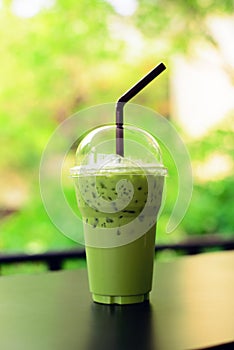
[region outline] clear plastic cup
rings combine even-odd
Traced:
[[[71,174],[74,180],[78,205],[83,219],[85,243],[90,290],[94,301],[107,304],[129,304],[142,302],[148,300],[152,285],[153,266],[155,250],[155,241],[157,217],[160,209],[164,184],[164,180],[167,170],[163,165],[159,145],[153,136],[141,129],[128,125],[124,126],[124,157],[116,155],[116,125],[105,125],[90,132],[81,140],[76,153],[76,166],[71,169]]]

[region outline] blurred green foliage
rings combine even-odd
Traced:
[[[213,130],[201,140],[194,142],[189,145],[189,149],[194,166],[194,168],[199,168],[202,164],[206,166],[202,173],[204,179],[200,179],[195,175],[194,192],[190,207],[186,216],[183,221],[183,225],[186,231],[192,234],[202,233],[200,234],[217,232],[229,235],[234,235],[234,208],[233,204],[234,192],[234,179],[233,175],[234,165],[234,156],[233,152],[234,138],[233,128],[234,124],[234,115],[231,115],[226,118]],[[225,174],[219,176],[220,166],[219,160],[223,160],[230,170]],[[209,163],[213,166],[209,169],[206,167]],[[211,179],[207,175],[211,175]],[[213,176],[212,177],[212,170],[213,168]],[[206,170],[208,173],[206,176]]]
[[[57,0],[51,8],[44,9],[34,16],[29,18],[19,17],[11,11],[12,1],[4,1],[0,13],[0,55],[1,59],[0,72],[1,77],[0,98],[0,143],[1,153],[0,162],[2,178],[0,189],[0,208],[2,212],[9,208],[17,211],[10,216],[3,217],[0,222],[0,250],[5,251],[24,251],[32,252],[70,247],[76,244],[62,235],[50,221],[41,202],[38,180],[38,171],[42,152],[51,134],[60,123],[76,111],[89,106],[102,103],[113,102],[131,85],[162,59],[166,64],[173,60],[173,54],[189,52],[192,43],[198,39],[207,40],[217,45],[206,25],[207,15],[233,13],[233,0],[217,1],[157,1],[139,0],[136,12],[131,16],[124,17],[116,13],[114,8],[106,1],[92,0]],[[194,192],[189,211],[174,235],[165,235],[164,231],[176,197],[177,172],[170,155],[165,155],[165,162],[170,171],[167,187],[168,199],[162,216],[159,223],[158,241],[177,240],[188,234],[203,234],[213,232],[232,234],[234,227],[234,211],[232,203],[234,184],[233,176],[228,175],[215,180],[203,180],[195,175]],[[229,116],[228,120],[200,140],[188,141],[187,144],[194,167],[199,163],[204,164],[217,150],[228,158],[233,168],[233,130],[222,126],[233,124],[233,118]],[[160,89],[147,89],[132,101],[158,111],[165,116],[170,117],[170,101],[168,77],[170,70],[170,63],[168,73],[160,77]],[[145,45],[135,53],[134,42],[136,34],[141,37]],[[75,207],[75,193],[69,186],[66,191],[69,201]],[[23,186],[23,199],[15,200],[14,191],[20,191]],[[130,42],[125,38],[125,30],[132,30],[133,36]],[[13,190],[13,197],[9,199],[8,193]]]

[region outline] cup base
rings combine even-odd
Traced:
[[[141,303],[149,300],[149,292],[145,294],[126,296],[111,296],[95,294],[92,294],[93,301],[98,303],[105,304],[114,304],[125,305],[130,304]]]

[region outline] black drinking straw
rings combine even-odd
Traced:
[[[125,104],[136,95],[154,79],[166,69],[165,65],[162,63],[160,63],[138,82],[118,99],[116,106],[116,154],[121,155],[119,156],[124,156],[124,152],[123,121],[123,109]]]

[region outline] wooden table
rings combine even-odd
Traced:
[[[87,273],[86,269],[69,271],[51,272],[34,275],[21,275],[0,277],[0,348],[4,350],[99,350],[132,349],[150,350],[154,349],[165,350],[200,349],[234,341],[234,251],[202,254],[197,256],[179,258],[171,262],[156,262],[153,287],[150,303],[125,306],[93,304],[88,290]],[[223,344],[220,349],[227,348]]]

